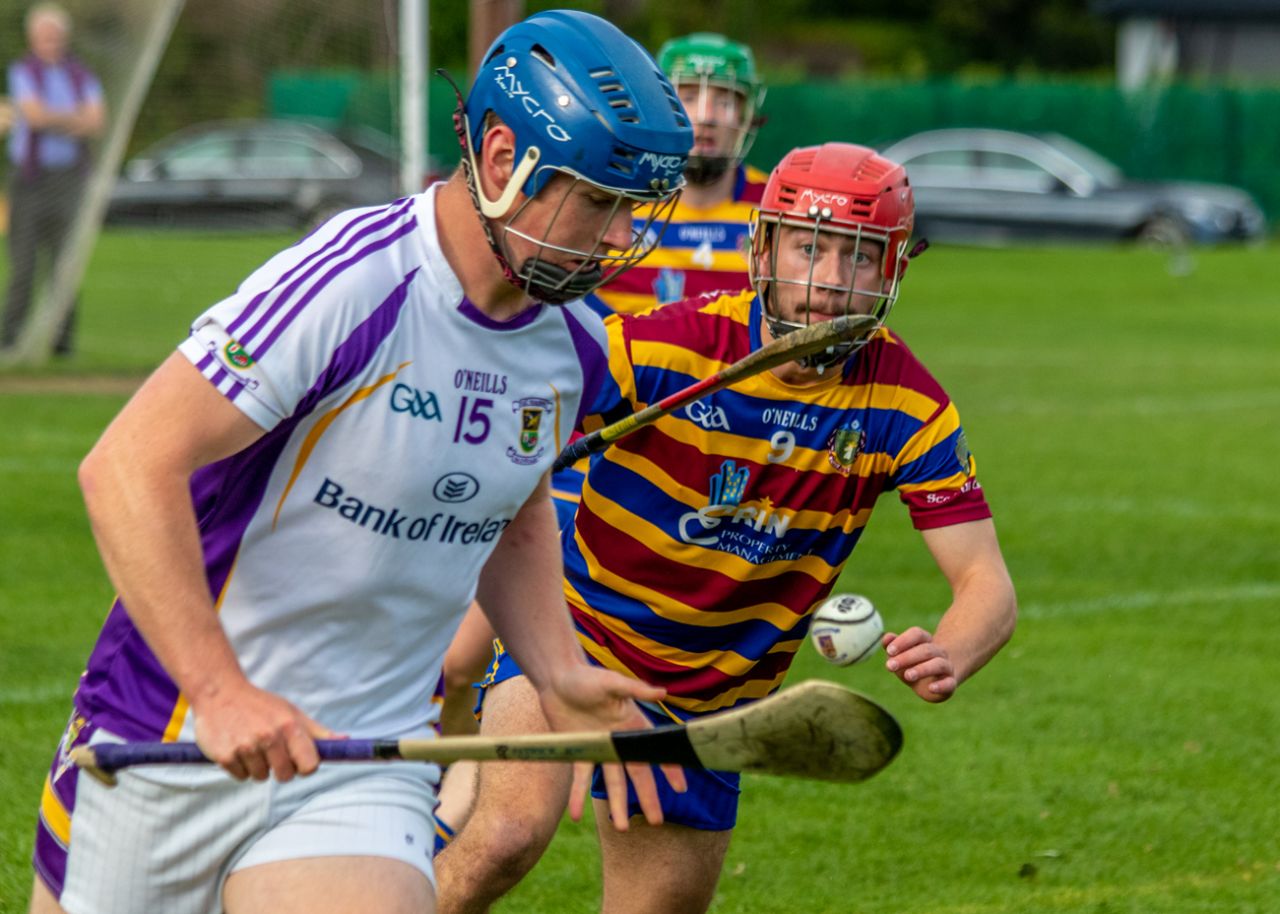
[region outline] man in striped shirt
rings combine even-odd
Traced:
[[[873,336],[745,380],[621,439],[592,460],[573,528],[565,531],[565,590],[583,647],[596,664],[666,688],[667,698],[645,706],[653,721],[678,721],[742,705],[776,691],[807,632],[810,612],[831,593],[881,494],[896,490],[949,585],[953,597],[933,632],[917,625],[884,636],[888,670],[926,702],[944,702],[1004,644],[1014,628],[1015,597],[956,407],[899,336],[883,325]],[[770,176],[752,231],[752,292],[703,295],[640,315],[609,319],[610,371],[586,425],[588,431],[661,399],[797,328],[853,311],[887,317],[906,267],[914,204],[903,168],[860,146],[831,143],[790,152]],[[606,914],[705,910],[710,903],[736,818],[739,779],[734,773],[689,771],[687,794],[663,793],[667,824],[656,830],[640,823],[623,835],[600,829]],[[440,857],[442,911],[481,911],[534,864],[556,827],[569,787],[563,773],[498,765],[484,769],[472,819]],[[533,692],[513,657],[500,653],[486,687],[482,731],[492,735],[546,728]],[[600,802],[599,822],[615,815]]]
[[[759,111],[765,93],[750,47],[715,33],[696,33],[672,39],[661,46],[656,60],[674,86],[692,123],[695,141],[685,169],[685,185],[658,246],[639,265],[618,276],[584,299],[602,315],[635,313],[709,291],[750,289],[746,258],[749,218],[763,191],[766,174],[745,164],[760,122]],[[493,630],[478,606],[471,607],[445,657],[442,722],[446,732],[475,732],[473,684],[480,678],[492,656]],[[442,785],[437,820],[441,848],[469,816],[477,766],[463,761],[451,766]],[[582,466],[555,473],[552,483],[553,502],[562,525],[571,522],[582,484]],[[637,219],[636,231],[644,231],[641,217]]]
[[[434,911],[431,811],[438,768],[417,763],[318,766],[315,737],[429,737],[442,655],[468,603],[478,595],[537,683],[540,706],[558,730],[645,725],[634,699],[660,699],[664,691],[586,663],[565,609],[547,471],[605,374],[603,327],[580,297],[645,254],[646,243],[632,234],[633,209],[643,208],[659,221],[677,189],[692,134],[673,90],[644,50],[604,20],[583,13],[551,10],[506,29],[487,55],[457,119],[465,164],[448,181],[391,204],[343,213],[270,260],[193,323],[191,335],[126,405],[82,464],[80,477],[99,550],[119,593],[75,694],[71,719],[45,783],[36,841],[33,913]],[[221,767],[131,769],[113,791],[77,773],[67,754],[87,742],[192,739]],[[650,821],[661,822],[653,776],[646,766],[631,766]],[[626,827],[625,776],[616,765],[609,776],[621,827]]]

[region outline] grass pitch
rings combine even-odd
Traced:
[[[1160,255],[1128,249],[933,250],[913,265],[892,322],[957,400],[1018,590],[1022,612],[1013,642],[947,705],[925,706],[873,661],[840,671],[805,649],[791,678],[827,677],[869,693],[895,711],[907,732],[904,753],[887,771],[863,785],[843,787],[747,776],[740,819],[713,912],[779,912],[1119,914],[1271,914],[1280,898],[1280,822],[1274,792],[1280,698],[1271,684],[1280,647],[1280,530],[1270,469],[1280,448],[1280,319],[1275,248],[1199,252],[1191,276],[1171,278]],[[227,294],[254,265],[292,239],[118,234],[102,238],[84,292],[81,353],[69,363],[0,380],[0,712],[5,734],[0,759],[0,912],[25,911],[32,829],[39,789],[75,683],[111,597],[75,490],[74,469],[136,378],[163,358],[199,309]],[[840,586],[872,596],[891,629],[936,622],[948,590],[900,507],[885,500]],[[566,823],[543,862],[500,910],[542,912],[596,909],[600,881],[592,825]]]

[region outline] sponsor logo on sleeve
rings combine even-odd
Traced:
[[[227,342],[223,350],[227,362],[236,368],[246,369],[252,366],[255,361],[251,354],[237,341],[233,339]]]

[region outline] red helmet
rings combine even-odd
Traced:
[[[778,283],[807,284],[778,276],[772,242],[776,227],[785,226],[854,237],[860,245],[865,238],[883,245],[881,256],[883,279],[879,289],[847,289],[850,308],[856,296],[879,299],[873,311],[883,320],[898,295],[898,285],[907,265],[907,247],[914,221],[913,194],[904,168],[863,146],[833,142],[818,146],[797,148],[788,153],[772,171],[752,221],[751,276],[775,336],[805,325],[797,320],[784,320],[770,301],[770,289]]]

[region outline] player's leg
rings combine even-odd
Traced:
[[[474,711],[476,694],[472,686],[480,680],[493,656],[494,632],[478,603],[472,602],[446,653],[443,664],[444,698],[440,718],[442,735],[468,735],[479,731]]]
[[[676,794],[658,774],[658,788],[665,821],[659,828],[646,825],[633,791],[629,791],[629,830],[619,833],[610,822],[602,781],[598,773],[592,788],[604,875],[604,914],[697,914],[706,910],[713,897],[738,812],[740,775],[728,772],[686,769],[687,792]],[[655,724],[669,723],[669,719],[654,711],[647,712]]]
[[[435,811],[437,838],[436,842],[437,852],[441,852],[465,826],[469,820],[473,809],[477,790],[480,767],[478,763],[470,761],[461,761],[450,764],[442,778],[439,794],[439,802]]]
[[[251,914],[268,911],[278,914],[342,914],[352,911],[376,911],[380,914],[417,914],[435,911],[432,862],[434,837],[431,817],[437,768],[413,763],[328,764],[312,775],[272,785],[268,824],[227,863],[221,897],[227,914]]]
[[[476,716],[477,691],[472,687],[479,682],[494,657],[493,640],[495,635],[479,604],[472,602],[445,656],[443,668],[444,687],[440,721],[442,735],[464,735],[477,733],[479,727]],[[476,762],[462,761],[452,763],[442,777],[435,813],[438,849],[443,849],[469,819],[475,794],[478,771]]]
[[[619,832],[610,824],[607,803],[598,799],[594,802],[604,876],[602,914],[699,914],[706,911],[712,901],[732,832],[728,830],[711,831],[670,823],[655,827],[648,825],[642,816],[632,816],[627,832]]]
[[[475,804],[468,824],[436,858],[439,910],[444,914],[487,911],[492,904],[518,883],[540,858],[554,834],[567,802],[572,770],[568,765],[537,763],[495,763],[481,765]],[[491,735],[549,732],[535,692],[527,678],[521,675],[487,687],[481,733]]]
[[[343,857],[315,857],[264,864],[237,871],[228,879],[223,892],[223,902],[226,914],[252,914],[269,911],[273,914],[343,914],[354,911],[376,911],[380,914],[432,914],[436,910],[432,885],[423,871],[401,861],[371,856],[347,856]]]

